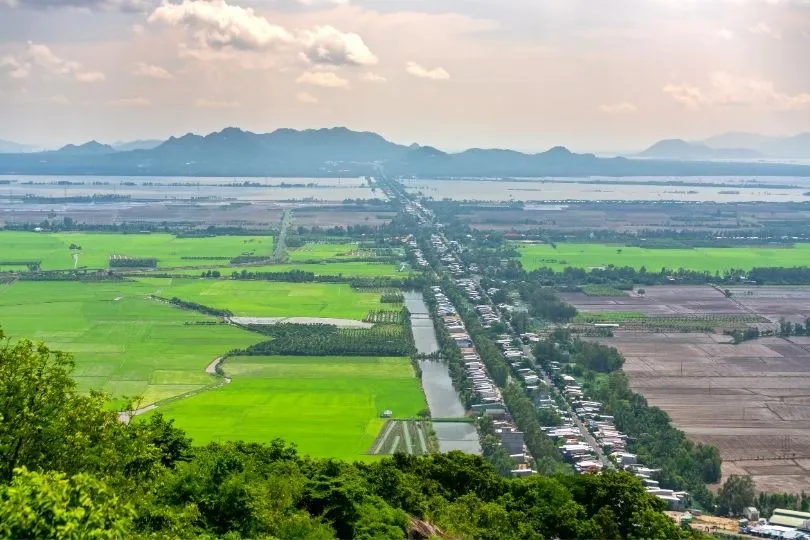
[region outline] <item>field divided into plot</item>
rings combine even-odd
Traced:
[[[249,441],[266,442],[279,437],[295,442],[301,452],[312,456],[359,459],[368,451],[386,421],[380,418],[380,412],[390,409],[397,418],[415,417],[425,406],[423,395],[409,358],[329,357],[272,357],[239,357],[228,359],[224,366],[225,373],[233,382],[215,390],[161,407],[160,411],[170,417],[193,438],[195,444],[238,439]]]
[[[782,267],[805,266],[810,264],[810,244],[797,244],[787,247],[696,248],[692,249],[654,249],[616,245],[594,244],[569,244],[561,243],[553,247],[549,244],[523,244],[517,246],[520,253],[520,260],[524,268],[529,271],[543,267],[561,270],[567,267],[583,268],[587,269],[612,265],[619,267],[645,268],[650,271],[658,272],[663,268],[673,269],[684,268],[697,271],[722,272],[731,268],[748,270],[754,267]]]
[[[159,268],[191,266],[202,266],[215,263],[210,258],[224,258],[215,262],[226,265],[230,259],[240,255],[265,256],[270,257],[273,253],[273,238],[269,236],[222,236],[198,238],[181,238],[167,234],[46,233],[0,231],[0,259],[14,261],[41,261],[43,270],[73,269],[74,265],[73,253],[79,253],[78,266],[94,269],[107,268],[110,255],[122,255],[134,258],[157,258]],[[3,265],[0,270],[14,270],[20,268]],[[70,249],[71,245],[80,246],[82,250]]]
[[[350,259],[352,258],[374,256],[372,250],[361,250],[356,242],[347,242],[345,243],[308,243],[301,247],[288,250],[288,257],[291,262],[311,262],[316,261]]]
[[[143,278],[139,282],[149,286],[155,295],[169,298],[174,297],[221,309],[227,309],[239,316],[266,317],[323,317],[362,320],[371,310],[392,309],[390,304],[384,305],[380,302],[381,294],[377,292],[373,293],[357,292],[347,284],[315,283],[296,283],[256,281],[183,279]]]
[[[217,270],[224,276],[229,277],[234,272],[247,272],[254,273],[258,272],[279,273],[295,270],[310,272],[318,276],[374,277],[407,277],[411,270],[407,267],[400,272],[401,265],[396,265],[374,262],[346,261],[348,262],[336,262],[277,264],[250,266],[211,267],[202,269],[182,269],[172,272],[173,275],[181,275],[197,277],[205,270]]]
[[[45,282],[18,282],[0,288],[0,327],[12,337],[25,337],[35,341],[42,341],[52,348],[72,353],[76,363],[75,378],[82,389],[101,389],[116,397],[142,395],[146,404],[199,389],[213,382],[213,378],[203,371],[214,358],[235,348],[242,347],[261,341],[261,336],[226,325],[194,325],[185,324],[212,319],[196,313],[181,310],[144,297],[151,290],[147,284],[133,282],[111,283]]]

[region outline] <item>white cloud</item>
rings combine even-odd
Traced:
[[[131,31],[136,35],[141,35],[145,33],[145,27],[141,24],[133,24],[131,28]]]
[[[56,76],[71,76],[81,82],[96,82],[106,79],[103,73],[92,71],[86,71],[81,63],[60,58],[47,45],[28,42],[24,51],[16,55],[10,55],[3,57],[0,61],[0,68],[10,68],[9,77],[21,79],[29,77],[33,72],[38,71],[44,74]]]
[[[708,86],[703,88],[690,84],[668,84],[662,90],[676,101],[691,109],[698,109],[704,106],[754,106],[780,110],[790,110],[810,107],[810,93],[790,94],[777,90],[773,82],[764,79],[744,77],[724,72],[717,72],[712,75]]]
[[[406,65],[406,71],[410,74],[415,77],[440,81],[441,80],[447,80],[451,78],[449,74],[443,67],[437,67],[430,69],[424,67],[413,61],[409,61]]]
[[[296,98],[299,102],[307,104],[317,104],[319,100],[314,96],[306,92],[301,92],[296,95]]]
[[[361,65],[365,66],[377,64],[378,60],[366,45],[361,37],[355,33],[345,33],[331,26],[318,26],[314,29],[302,31],[298,39],[304,48],[302,55],[312,64],[337,65]]]
[[[76,73],[75,77],[77,81],[85,83],[89,83],[102,82],[106,80],[104,73],[98,72],[80,72]]]
[[[383,83],[387,82],[387,78],[383,76],[373,72],[367,72],[362,77],[364,81],[374,83]]]
[[[225,0],[183,0],[181,4],[173,4],[166,2],[154,10],[147,20],[151,23],[159,22],[174,26],[183,25],[194,31],[197,39],[210,47],[217,49],[229,46],[236,49],[253,50],[264,50],[278,45],[292,42],[295,38],[282,26],[272,24],[265,18],[255,13],[253,9],[228,4]]]
[[[120,107],[132,108],[141,107],[147,107],[152,104],[150,100],[146,98],[140,97],[135,97],[131,98],[125,98],[114,100],[108,101],[107,104],[111,106]]]
[[[374,65],[379,61],[357,33],[344,32],[330,25],[322,25],[309,29],[292,31],[280,25],[272,23],[265,17],[256,13],[253,9],[228,4],[226,0],[184,0],[180,3],[170,3],[165,0],[163,4],[156,8],[147,19],[151,23],[160,23],[175,27],[180,26],[187,28],[196,40],[196,49],[249,51],[264,52],[270,50],[280,50],[297,53],[307,64],[325,66],[367,66]]]
[[[780,31],[773,29],[768,23],[760,22],[750,27],[749,30],[751,33],[758,36],[771,37],[778,40],[782,40],[782,35]]]
[[[214,100],[202,98],[199,98],[194,101],[194,107],[198,108],[213,109],[222,109],[237,108],[242,105],[237,101],[221,100]]]
[[[328,88],[349,88],[350,85],[348,80],[342,78],[335,73],[330,71],[319,71],[315,72],[304,72],[295,80],[299,84],[304,84]]]
[[[71,102],[62,94],[57,94],[47,99],[48,104],[49,103],[61,105],[69,105]]]
[[[615,115],[630,114],[634,113],[638,111],[638,107],[634,104],[629,102],[619,102],[621,103],[609,104],[604,104],[599,106],[599,110],[604,113],[609,114]]]
[[[137,76],[158,79],[169,79],[173,78],[173,75],[165,69],[159,66],[149,64],[142,62],[136,62],[133,74]]]
[[[726,28],[722,28],[722,29],[718,31],[717,36],[725,40],[730,40],[734,39],[734,33],[730,30]]]
[[[156,2],[149,0],[6,0],[6,4],[12,7],[19,7],[37,9],[66,8],[74,8],[94,10],[136,12],[144,11],[152,6]]]

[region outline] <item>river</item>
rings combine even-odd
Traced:
[[[455,418],[464,416],[465,410],[452,384],[447,365],[443,362],[431,360],[420,360],[420,367],[422,374],[422,385],[432,418]],[[421,292],[405,292],[405,304],[411,315],[411,326],[417,351],[422,354],[430,354],[440,351],[432,319]],[[460,422],[434,422],[432,426],[438,438],[440,450],[444,452],[458,450],[474,454],[482,454],[477,431],[472,424]]]

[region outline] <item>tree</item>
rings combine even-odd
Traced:
[[[741,515],[745,508],[753,505],[756,496],[754,483],[752,477],[748,476],[731,475],[722,486],[717,498],[720,514]]]
[[[15,469],[12,481],[9,485],[0,488],[0,537],[6,538],[103,539],[123,538],[129,532],[134,511],[131,505],[126,504],[109,488],[101,481],[88,474],[82,473],[69,477],[63,474],[52,472],[44,473],[30,472],[24,468]]]

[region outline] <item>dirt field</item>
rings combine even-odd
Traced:
[[[312,208],[300,207],[293,211],[294,226],[300,226],[311,227],[315,226],[326,227],[356,225],[364,225],[375,226],[389,222],[396,214],[385,209],[374,209],[366,208],[362,209],[348,208],[339,205],[332,208],[318,206]]]
[[[620,350],[626,358],[625,370],[633,388],[641,393],[653,404],[668,412],[676,425],[694,439],[719,446],[724,462],[724,474],[752,474],[760,491],[800,491],[810,485],[810,345],[779,338],[768,338],[736,345],[725,343],[727,337],[707,334],[665,334],[617,332],[616,336],[601,341]]]

